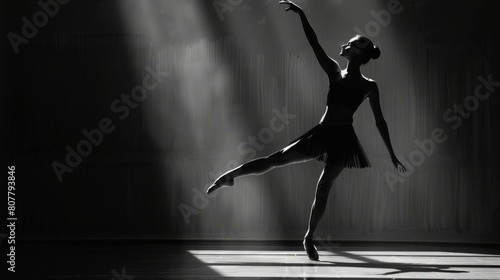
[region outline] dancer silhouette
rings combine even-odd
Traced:
[[[379,101],[379,92],[376,82],[363,76],[360,71],[360,66],[380,57],[380,50],[368,38],[358,35],[354,37],[346,44],[341,47],[340,55],[347,59],[348,63],[346,69],[341,69],[338,63],[327,55],[319,43],[316,35],[301,8],[291,1],[280,1],[280,4],[288,4],[286,11],[290,10],[299,14],[306,36],[321,66],[328,76],[330,85],[330,89],[327,96],[327,106],[323,117],[317,125],[284,148],[266,157],[258,158],[243,164],[238,167],[223,174],[208,188],[207,195],[212,193],[223,187],[232,186],[236,177],[262,174],[274,168],[316,159],[325,162],[325,166],[320,176],[316,189],[315,197],[311,210],[308,229],[303,242],[304,248],[310,260],[318,260],[319,256],[313,242],[314,233],[325,211],[329,193],[334,181],[344,168],[363,168],[371,166],[369,161],[352,127],[353,115],[364,99],[368,98],[375,118],[378,130],[390,154],[392,162],[397,170],[403,173],[406,169],[396,156],[392,147],[386,122],[382,114]]]

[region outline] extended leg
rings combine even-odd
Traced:
[[[314,233],[320,221],[323,216],[326,209],[329,193],[333,184],[334,180],[336,179],[343,169],[343,167],[335,166],[327,164],[324,169],[321,175],[317,185],[316,190],[315,199],[312,205],[309,222],[309,227],[304,239],[304,247],[310,259],[314,260],[318,260],[319,258],[317,251],[313,243],[313,239]]]
[[[292,146],[288,148],[274,153],[266,157],[258,158],[241,165],[240,166],[221,175],[207,191],[207,194],[212,193],[222,187],[226,186],[230,186],[234,183],[233,179],[237,177],[252,175],[259,175],[267,172],[274,168],[296,163],[304,162],[313,159],[298,152]]]

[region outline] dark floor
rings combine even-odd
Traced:
[[[241,279],[288,278],[310,279],[319,278],[336,278],[363,279],[372,278],[395,279],[500,279],[500,250],[497,246],[479,245],[379,243],[334,243],[324,242],[319,245],[320,261],[310,261],[302,250],[300,241],[290,242],[279,242],[235,241],[230,242],[212,241],[117,240],[110,241],[101,240],[97,241],[34,241],[19,242],[16,254],[16,275],[26,279],[102,279],[111,280],[235,278]]]

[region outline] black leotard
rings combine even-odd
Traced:
[[[333,77],[330,81],[330,88],[327,97],[327,105],[330,106],[334,105],[347,107],[348,108],[355,112],[360,105],[363,101],[365,97],[364,91],[364,87],[359,88],[355,88],[346,86],[339,84]],[[337,75],[341,74],[339,72]]]

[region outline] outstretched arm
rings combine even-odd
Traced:
[[[328,56],[319,43],[317,36],[314,30],[308,21],[303,10],[299,6],[292,2],[287,0],[283,0],[278,3],[283,4],[288,4],[289,6],[285,11],[291,10],[299,14],[301,19],[302,25],[307,38],[321,66],[327,74],[332,74],[336,73],[340,71],[340,67],[337,62]]]
[[[390,154],[392,162],[399,172],[403,173],[406,172],[406,168],[404,166],[397,158],[393,150],[391,142],[387,125],[382,113],[380,105],[379,96],[379,92],[377,84],[374,82],[370,82],[370,90],[369,99],[370,103],[375,119],[377,128]]]

